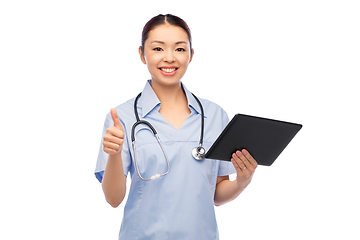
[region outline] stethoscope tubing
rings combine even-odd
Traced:
[[[135,134],[134,134],[136,126],[143,123],[144,124],[148,125],[151,129],[153,132],[155,136],[157,133],[155,129],[149,122],[142,120],[140,120],[137,109],[137,104],[138,100],[142,94],[143,93],[139,93],[136,98],[134,102],[134,111],[136,118],[137,122],[133,125],[132,130],[132,141],[136,140],[135,139]],[[199,105],[199,106],[201,110],[201,131],[199,144],[201,147],[203,143],[204,127],[204,112],[203,107],[199,99],[192,93],[193,96]]]
[[[136,158],[135,139],[132,143],[134,154],[135,164],[137,172],[137,173],[140,178],[141,179],[145,181],[154,180],[162,176],[164,176],[170,172],[170,164],[168,158],[164,149],[161,143],[160,139],[156,133],[155,136],[163,152],[167,162],[168,168],[167,172],[166,172],[162,174],[156,174],[154,175],[150,178],[143,178],[140,173],[138,165]]]
[[[141,179],[147,181],[156,179],[162,176],[164,176],[170,172],[170,164],[168,158],[164,149],[162,145],[159,137],[156,130],[155,129],[152,125],[152,124],[147,121],[143,120],[140,120],[137,109],[137,104],[138,100],[142,94],[143,93],[139,93],[135,99],[134,104],[134,111],[136,119],[136,121],[133,125],[131,134],[133,151],[134,151],[134,160],[137,173],[140,178]],[[167,162],[168,168],[167,172],[166,172],[162,174],[156,174],[154,175],[150,178],[143,178],[140,173],[136,157],[135,144],[135,128],[140,124],[144,124],[148,126],[152,131],[158,142],[163,152]],[[205,155],[206,151],[202,146],[203,142],[204,130],[204,111],[201,103],[199,99],[192,93],[192,94],[196,100],[200,107],[201,111],[201,132],[200,136],[199,147],[195,147],[192,151],[192,153],[193,157],[197,160],[203,160]]]

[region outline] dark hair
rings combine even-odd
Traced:
[[[145,42],[148,38],[149,32],[157,26],[167,23],[171,25],[180,27],[187,33],[190,44],[190,48],[192,52],[192,42],[191,33],[190,29],[187,24],[184,20],[176,16],[169,14],[164,15],[160,14],[159,15],[154,17],[148,21],[145,25],[143,29],[142,36],[141,49],[143,53],[144,51],[144,46]]]

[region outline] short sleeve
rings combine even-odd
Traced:
[[[219,163],[218,176],[225,176],[230,175],[236,173],[236,170],[233,165],[231,161],[220,161],[219,159]],[[226,127],[229,122],[229,119],[227,114],[222,108],[222,130]]]
[[[102,143],[104,135],[106,134],[106,130],[114,124],[110,113],[108,113],[105,120],[101,138],[99,151],[95,170],[95,176],[101,184],[104,173],[108,158],[108,154],[103,150],[103,143]],[[122,125],[123,125],[125,133],[123,146],[121,154],[123,164],[124,174],[127,175],[130,170],[131,164],[131,158],[128,140],[127,138],[126,129],[124,123],[120,120]]]

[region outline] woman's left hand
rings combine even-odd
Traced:
[[[239,151],[239,150],[234,153],[233,152],[232,158],[231,160],[237,172],[237,183],[238,183],[240,187],[244,188],[250,183],[254,173],[258,165],[256,161],[246,149],[241,150],[243,151]]]

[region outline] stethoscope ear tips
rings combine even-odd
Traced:
[[[192,153],[193,157],[197,160],[204,160],[205,158],[206,150],[201,146],[193,148]]]

